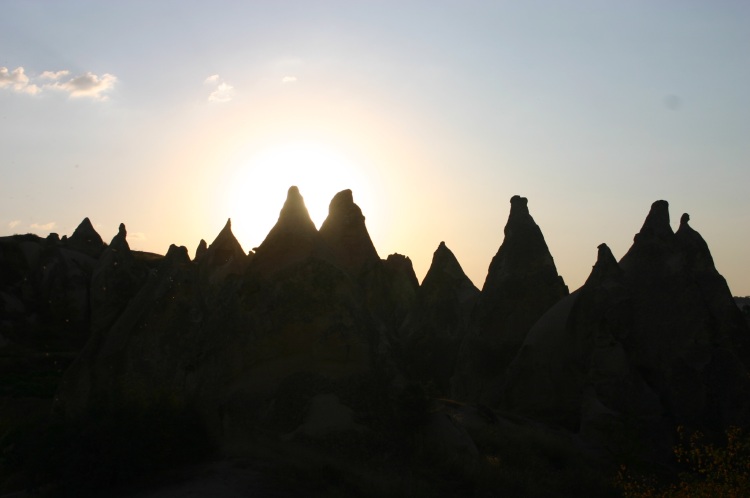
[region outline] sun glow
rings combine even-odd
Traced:
[[[232,219],[233,231],[246,250],[259,245],[276,222],[290,186],[295,185],[299,188],[311,217],[318,229],[327,216],[330,201],[337,192],[346,189],[352,189],[356,203],[365,210],[365,206],[369,205],[370,195],[368,184],[357,165],[345,154],[314,141],[299,141],[275,145],[251,152],[238,160],[231,181],[227,198],[229,212]]]

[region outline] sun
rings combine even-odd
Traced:
[[[363,207],[369,204],[370,193],[368,183],[355,163],[345,153],[315,141],[297,141],[272,145],[252,152],[239,160],[232,175],[226,200],[231,218],[233,231],[246,249],[259,245],[276,222],[289,187],[294,185],[298,187],[312,219],[318,228],[327,217],[330,200],[338,192],[345,189],[352,189],[357,204]]]

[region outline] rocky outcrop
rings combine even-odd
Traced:
[[[10,342],[44,350],[69,351],[79,349],[88,337],[90,316],[89,287],[91,276],[97,260],[88,254],[93,251],[94,245],[87,246],[90,251],[74,249],[51,233],[45,240],[33,235],[19,235],[0,238],[0,335]],[[80,239],[90,225],[86,218],[78,230],[76,240]],[[92,229],[87,236],[94,240],[102,241]]]
[[[515,196],[511,199],[510,215],[504,230],[505,238],[491,264],[474,312],[470,329],[462,345],[452,385],[454,395],[459,398],[495,406],[499,402],[506,369],[518,351],[532,325],[554,304],[569,293],[567,287],[558,273],[541,231],[529,213],[526,198]]]
[[[195,255],[193,261],[198,262],[204,257],[207,251],[208,247],[206,241],[203,239],[201,239],[197,248],[196,247]]]
[[[270,278],[279,272],[302,262],[312,256],[325,259],[327,257],[326,250],[318,232],[310,217],[302,196],[296,186],[292,186],[288,191],[287,198],[280,213],[278,221],[255,252],[251,267],[251,271],[260,275],[264,278]]]
[[[674,427],[681,426],[718,435],[732,425],[747,426],[750,421],[750,382],[742,359],[750,333],[744,323],[721,276],[716,272],[706,243],[688,224],[688,217],[684,214],[677,235],[671,231],[667,201],[656,201],[628,253],[617,264],[606,245],[600,246],[598,259],[588,280],[580,289],[553,307],[535,324],[511,366],[504,391],[506,409],[578,431],[587,439],[614,450],[641,440],[643,447],[668,456]]]
[[[322,239],[332,250],[336,263],[351,275],[356,278],[360,277],[364,271],[379,263],[380,259],[368,233],[365,223],[365,219],[359,207],[353,201],[352,190],[344,190],[335,195],[329,206],[329,215],[323,223],[319,232]]]
[[[71,237],[66,240],[67,247],[81,252],[93,258],[97,258],[101,256],[106,246],[100,236],[95,229],[87,216],[77,227]]]
[[[58,408],[71,415],[168,403],[172,406],[196,408],[219,444],[241,440],[261,423],[280,433],[324,437],[330,431],[359,429],[368,416],[387,418],[400,389],[449,393],[479,406],[465,411],[482,413],[492,422],[496,408],[575,433],[577,438],[615,452],[634,441],[662,456],[671,447],[670,432],[678,424],[717,434],[730,425],[750,426],[750,384],[747,373],[750,333],[722,278],[715,269],[709,248],[684,215],[677,233],[670,228],[667,202],[656,202],[627,254],[618,263],[606,245],[600,245],[596,263],[585,284],[570,296],[524,198],[513,196],[503,244],[493,259],[481,293],[474,287],[449,249],[442,242],[420,287],[410,259],[396,253],[380,260],[350,191],[337,193],[320,233],[313,225],[298,189],[292,187],[276,224],[256,252],[246,255],[227,224],[210,246],[202,242],[192,262],[184,247],[171,246],[165,257],[130,251],[124,226],[97,259],[55,237],[16,236],[0,239],[2,345],[8,325],[30,324],[29,316],[81,317],[94,330],[77,360],[68,370],[58,393]],[[475,453],[463,434],[453,431],[451,419],[435,415],[423,431],[425,439],[439,442],[434,451]],[[60,304],[66,294],[79,304],[83,294],[88,311]],[[44,315],[43,299],[66,313]],[[421,406],[421,394],[406,405]]]
[[[138,263],[130,249],[127,239],[127,233],[125,225],[121,223],[118,232],[114,237],[99,259],[92,275],[91,284],[91,326],[94,333],[104,332],[113,324],[145,281],[147,271],[144,265]]]
[[[459,347],[468,329],[470,316],[480,292],[465,274],[455,256],[442,241],[433,256],[432,263],[421,285],[417,290],[415,302],[405,321],[399,334],[401,356],[398,360],[407,378],[426,384],[431,383],[442,393],[447,394],[449,390],[449,382],[454,370]]]
[[[244,271],[250,260],[235,237],[231,229],[231,219],[228,219],[225,225],[212,243],[204,250],[200,249],[206,244],[200,245],[196,253],[196,260],[200,268],[200,278],[205,287],[215,287],[220,284],[230,275],[241,275]]]
[[[327,258],[318,258],[315,250],[296,252],[298,241],[316,241],[317,231],[305,222],[306,210],[296,189],[292,190],[277,224],[258,251],[259,264],[255,259],[218,279],[218,271],[247,257],[233,238],[229,222],[198,263],[190,262],[185,248],[173,247],[108,330],[90,342],[76,364],[69,370],[59,394],[61,410],[73,415],[95,408],[112,410],[123,404],[145,406],[157,399],[197,407],[218,440],[224,442],[268,411],[281,384],[291,376],[306,373],[318,375],[340,384],[371,372],[377,340],[353,279]],[[210,270],[212,279],[206,280],[205,272]]]

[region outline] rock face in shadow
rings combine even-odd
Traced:
[[[220,284],[230,275],[241,275],[251,259],[244,251],[231,230],[231,220],[230,218],[210,246],[206,247],[203,240],[196,252],[196,261],[199,265],[201,282],[206,289],[215,287]]]
[[[101,256],[106,246],[99,234],[98,234],[87,216],[77,227],[71,237],[67,239],[67,247],[71,249],[79,251],[93,258],[97,258]]]
[[[569,293],[567,287],[558,273],[541,231],[529,213],[526,198],[515,196],[511,199],[510,215],[504,230],[505,238],[491,264],[474,312],[470,329],[461,347],[452,386],[454,397],[493,406],[499,402],[506,369],[518,351],[532,325],[553,305]]]
[[[470,317],[480,292],[465,274],[455,256],[442,241],[433,256],[432,263],[421,285],[417,290],[414,304],[405,321],[399,334],[400,366],[407,378],[426,384],[431,383],[443,394],[449,394],[449,383],[454,370],[459,347],[467,331]]]
[[[245,254],[228,222],[209,246],[203,240],[192,262],[185,247],[170,246],[165,257],[130,250],[125,225],[96,258],[98,244],[86,220],[71,238],[24,236],[0,237],[0,347],[25,343],[39,346],[64,336],[71,351],[84,348],[62,378],[56,408],[70,416],[163,406],[196,409],[217,444],[236,445],[259,427],[282,434],[318,436],[331,430],[355,430],[403,415],[402,425],[428,414],[427,392],[453,395],[478,406],[460,410],[480,414],[491,423],[498,418],[494,408],[567,431],[568,436],[619,454],[630,444],[640,443],[654,460],[670,452],[672,431],[678,424],[716,435],[731,425],[750,426],[750,331],[714,263],[707,245],[684,214],[676,234],[670,228],[667,202],[657,200],[627,254],[618,263],[606,245],[599,246],[596,264],[584,285],[570,296],[524,198],[513,196],[503,244],[493,259],[481,292],[469,281],[452,252],[441,242],[421,286],[409,258],[396,253],[380,260],[350,190],[335,195],[320,233],[313,225],[298,189],[291,187],[276,224],[255,253]],[[444,420],[423,419],[423,431],[451,432]],[[458,431],[444,449],[472,447]],[[69,338],[73,329],[81,336],[76,346]]]
[[[186,249],[173,247],[106,333],[89,342],[78,361],[68,370],[59,394],[59,409],[73,416],[95,408],[112,411],[122,404],[140,406],[166,399],[178,406],[193,406],[200,411],[219,442],[227,442],[264,414],[273,413],[280,386],[294,375],[320,375],[339,388],[362,375],[371,375],[378,337],[354,279],[335,264],[311,221],[297,188],[291,188],[278,222],[252,259],[246,256],[235,239],[229,222],[196,263],[189,260]]]
[[[293,266],[312,256],[326,258],[325,250],[319,233],[310,217],[301,195],[297,187],[291,186],[288,192],[287,198],[280,213],[278,221],[261,244],[256,250],[251,269],[265,278],[270,278],[276,273]]]
[[[127,232],[124,224],[120,224],[118,233],[112,240],[110,244],[101,255],[93,272],[91,282],[91,307],[92,311],[91,324],[93,333],[106,331],[113,324],[146,279],[146,268],[136,260],[126,240]]]
[[[77,351],[89,337],[91,315],[90,304],[90,281],[99,257],[106,246],[87,218],[81,223],[70,238],[59,239],[56,233],[44,239],[34,235],[17,235],[0,238],[0,344],[20,344],[35,349],[59,351]]]
[[[335,195],[329,206],[329,215],[323,223],[320,230],[320,236],[332,251],[336,261],[344,270],[355,278],[360,277],[363,272],[378,264],[380,259],[367,230],[364,217],[360,208],[353,201],[352,190],[344,190]]]
[[[617,264],[606,245],[602,245],[591,276],[579,290],[553,307],[535,324],[511,366],[504,392],[506,408],[542,421],[562,425],[605,447],[614,448],[629,444],[627,439],[649,442],[645,447],[667,455],[675,425],[719,435],[731,425],[747,426],[750,421],[750,387],[745,356],[750,333],[722,277],[715,270],[708,248],[701,236],[688,225],[688,216],[684,214],[677,235],[671,231],[667,201],[656,201],[628,253]]]

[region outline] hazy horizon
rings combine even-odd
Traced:
[[[108,243],[123,221],[131,248],[165,254],[170,243],[186,246],[192,255],[201,237],[210,243],[229,219],[245,252],[260,244],[275,222],[289,186],[298,185],[317,228],[321,226],[332,196],[350,187],[381,258],[396,252],[410,257],[421,282],[439,243],[445,241],[475,285],[481,289],[490,261],[500,246],[512,195],[523,195],[571,292],[582,285],[596,259],[597,245],[607,243],[618,260],[625,254],[655,200],[668,200],[674,230],[683,211],[691,214],[691,226],[703,235],[734,296],[750,295],[750,195],[750,140],[750,70],[746,54],[750,41],[750,4],[739,2],[577,2],[573,5],[554,2],[320,2],[97,2],[8,1],[0,4],[0,145],[2,149],[0,196],[0,235],[26,233],[70,235],[85,216]]]

